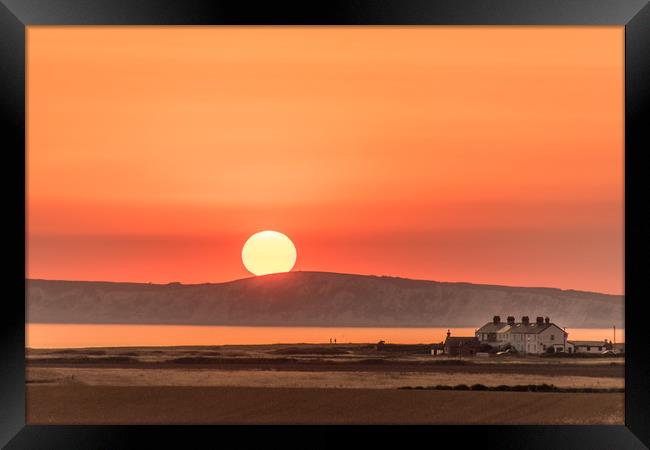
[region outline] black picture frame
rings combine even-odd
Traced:
[[[5,284],[10,286],[2,304],[0,384],[0,444],[14,449],[73,448],[195,447],[201,439],[211,447],[225,445],[225,437],[236,439],[242,447],[253,439],[262,439],[269,445],[276,440],[284,446],[302,443],[307,447],[338,445],[340,432],[362,434],[365,444],[403,445],[416,439],[430,440],[431,445],[442,444],[442,439],[451,440],[454,446],[479,445],[484,448],[547,448],[632,449],[650,447],[650,334],[645,332],[643,309],[644,256],[648,249],[641,220],[643,207],[642,194],[647,188],[643,152],[649,148],[647,125],[650,73],[650,7],[645,0],[352,0],[273,1],[194,0],[0,0],[0,125],[2,129],[5,242],[9,242],[10,251],[6,256]],[[25,271],[26,246],[25,219],[25,31],[29,25],[182,25],[614,25],[625,26],[625,327],[626,334],[625,399],[625,426],[496,426],[296,427],[254,427],[254,434],[249,427],[195,426],[34,426],[25,424]],[[288,439],[280,434],[288,431],[294,438]]]

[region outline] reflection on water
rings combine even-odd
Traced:
[[[373,328],[343,327],[270,327],[210,326],[160,325],[74,324],[26,324],[26,347],[33,348],[112,347],[210,345],[294,343],[327,343],[332,339],[339,343],[372,343],[383,340],[389,343],[431,343],[444,341],[448,328]],[[613,329],[567,329],[570,340],[610,340],[614,338]],[[452,336],[474,336],[475,328],[450,328]],[[616,329],[616,342],[624,342],[624,330]]]

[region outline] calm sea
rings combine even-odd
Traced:
[[[261,327],[213,326],[146,325],[90,324],[26,324],[26,346],[30,348],[126,347],[149,346],[229,345],[296,343],[329,343],[330,338],[338,343],[372,343],[383,340],[389,343],[431,343],[443,341],[447,332],[448,328],[396,328],[320,327]],[[614,338],[613,329],[567,329],[570,340],[610,340]],[[475,328],[450,328],[452,336],[474,336]],[[624,342],[624,329],[616,329],[616,342]]]

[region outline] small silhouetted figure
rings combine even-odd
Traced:
[[[332,342],[332,338],[329,339],[330,345]]]
[[[334,338],[334,343],[336,343],[336,338]]]

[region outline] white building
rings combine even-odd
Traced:
[[[601,353],[604,351],[612,348],[611,343],[610,345],[605,341],[569,341],[574,347],[576,353]]]
[[[505,323],[501,322],[500,316],[494,316],[493,321],[486,324],[476,331],[476,336],[481,344],[488,344],[493,347],[498,348],[512,347],[521,353],[539,354],[546,352],[551,346],[557,352],[573,352],[573,345],[567,342],[568,335],[562,328],[551,322],[549,318],[537,317],[535,322],[530,322],[528,316],[523,316],[521,322],[516,322],[513,316],[508,317]]]

